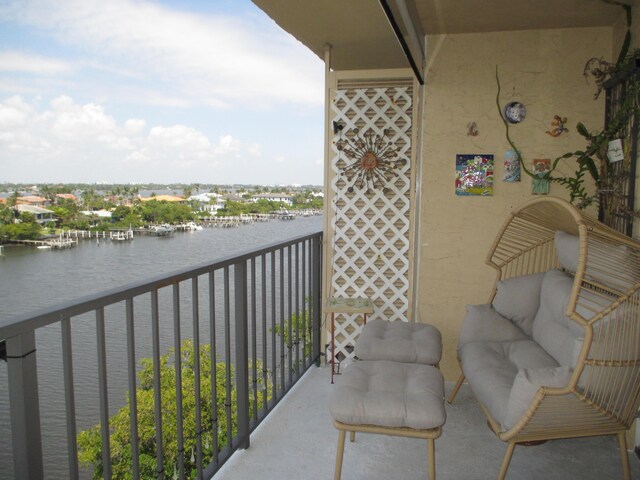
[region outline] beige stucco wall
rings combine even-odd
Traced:
[[[502,87],[501,104],[517,99],[527,106],[527,117],[524,123],[511,126],[511,137],[522,152],[526,163],[535,158],[555,158],[565,152],[583,148],[585,144],[574,128],[579,120],[592,130],[603,126],[603,98],[593,101],[594,87],[586,83],[582,75],[585,62],[593,56],[611,58],[613,33],[611,28],[557,30],[433,36],[428,38],[428,61],[423,124],[421,201],[420,216],[418,321],[433,323],[442,331],[444,347],[442,369],[448,380],[458,376],[455,349],[457,337],[467,304],[487,303],[496,273],[485,264],[485,256],[507,213],[515,207],[532,198],[530,178],[524,174],[521,183],[502,183],[504,154],[509,147],[497,108],[495,69],[498,64]],[[457,197],[454,190],[456,153],[493,153],[495,157],[495,182],[493,197]],[[556,138],[546,135],[555,114],[568,117],[569,133]],[[479,135],[467,136],[467,123],[477,122]],[[562,187],[553,184],[551,194],[567,197]]]

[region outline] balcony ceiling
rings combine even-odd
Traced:
[[[332,44],[332,68],[340,70],[407,67],[408,63],[377,0],[253,0],[253,2],[282,27],[323,59],[325,43]],[[463,33],[598,26],[613,26],[623,15],[621,7],[599,0],[416,0],[415,5],[423,31],[428,34]],[[618,0],[619,3],[632,3],[636,0]]]

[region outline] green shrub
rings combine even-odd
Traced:
[[[0,225],[0,238],[12,240],[33,240],[39,238],[41,235],[41,228],[39,224],[35,223],[18,223],[14,224]]]
[[[217,440],[219,450],[227,444],[226,383],[226,368],[224,363],[215,363],[217,396],[215,406],[211,403],[211,372],[210,345],[200,345],[200,357],[201,397],[200,402],[203,457],[203,465],[208,464],[213,456],[212,418],[215,408],[218,421]],[[141,478],[156,478],[156,437],[152,358],[142,359],[142,370],[138,373],[137,406]],[[174,349],[160,357],[160,382],[161,386],[164,471],[168,479],[176,469],[178,461],[176,404]],[[194,349],[192,340],[186,340],[181,346],[182,366],[182,396],[185,476],[190,479],[196,475],[195,455],[196,445]],[[128,479],[132,477],[129,418],[129,401],[110,419],[112,479]],[[93,468],[93,479],[103,478],[101,429],[99,424],[78,434],[78,454],[81,465]],[[230,393],[232,414],[232,435],[237,433],[237,393],[234,384]],[[251,409],[262,409],[262,395],[259,395],[258,405],[251,405]],[[268,388],[268,399],[272,390]],[[231,367],[231,377],[235,377]]]

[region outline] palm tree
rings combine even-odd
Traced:
[[[7,206],[10,207],[15,207],[17,203],[17,201],[19,197],[19,193],[17,189],[16,189],[12,195],[7,199]]]

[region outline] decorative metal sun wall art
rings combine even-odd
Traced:
[[[339,168],[341,176],[346,178],[348,192],[352,193],[355,187],[362,189],[366,187],[366,193],[371,193],[374,188],[382,188],[383,194],[388,192],[387,183],[398,175],[398,169],[407,163],[406,159],[398,158],[397,149],[392,142],[387,140],[388,130],[384,130],[382,135],[377,134],[371,129],[367,130],[361,136],[358,128],[353,129],[353,138],[342,138],[342,124],[337,129],[340,133],[340,139],[336,143],[337,150],[345,155],[351,163]]]

